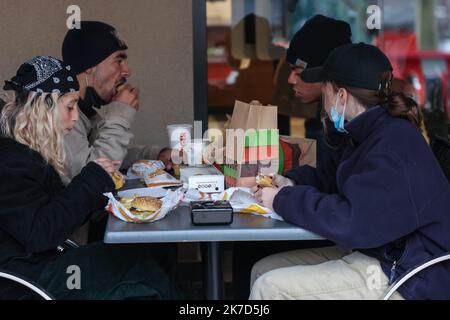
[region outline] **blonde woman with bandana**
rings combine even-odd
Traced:
[[[0,125],[0,239],[0,269],[14,272],[39,284],[57,299],[114,299],[137,298],[177,298],[177,292],[172,283],[147,252],[137,247],[126,248],[101,244],[93,244],[80,248],[67,249],[62,252],[56,249],[97,210],[104,208],[108,200],[102,195],[115,189],[110,175],[116,168],[110,160],[103,158],[88,163],[66,187],[61,180],[68,176],[63,141],[63,136],[71,131],[79,117],[77,105],[79,97],[79,87],[76,77],[71,71],[71,67],[52,57],[38,56],[23,64],[19,69],[16,76],[6,83],[4,89],[12,92],[1,110]],[[0,299],[29,298],[22,290],[9,283],[0,282]],[[78,266],[81,271],[81,289],[70,291],[67,285],[68,276],[67,271],[70,266]]]

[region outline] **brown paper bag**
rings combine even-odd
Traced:
[[[236,101],[232,117],[228,125],[228,129],[234,130],[233,135],[229,135],[226,140],[226,163],[224,172],[226,181],[228,187],[237,186],[253,186],[256,180],[256,176],[268,167],[273,167],[276,172],[278,165],[279,141],[277,126],[277,116],[278,108],[275,106],[264,106],[256,100],[248,104],[240,101]]]
[[[274,143],[266,143],[258,144],[258,141],[255,141],[255,137],[263,137],[270,136],[271,130],[277,130],[277,117],[278,107],[274,106],[264,106],[258,101],[253,101],[250,103],[245,103],[240,101],[236,101],[232,117],[227,125],[227,129],[234,130],[233,135],[226,135],[224,140],[227,148],[226,157],[242,164],[246,158],[246,154],[250,151],[245,149],[251,147],[255,148],[269,145],[278,146],[278,140]],[[259,160],[253,153],[252,159],[255,163]],[[270,158],[277,158],[277,155],[272,152]],[[278,135],[277,131],[271,135]],[[268,160],[266,155],[264,160]],[[249,133],[250,137],[245,134]]]
[[[252,101],[250,104],[239,101],[236,101],[232,117],[228,127],[231,129],[244,129],[242,130],[253,129],[257,130],[260,129],[277,129],[278,106],[264,106],[258,101]]]

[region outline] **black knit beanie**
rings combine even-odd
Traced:
[[[129,49],[126,44],[119,36],[115,28],[103,22],[91,21],[81,21],[81,29],[72,29],[68,31],[64,39],[62,47],[62,54],[63,60],[71,66],[77,75],[92,67],[96,66],[116,51]]]
[[[346,22],[337,20],[320,15],[317,15],[307,21],[304,25],[294,36],[290,43],[286,58],[287,62],[295,66],[301,66],[308,68],[322,66],[329,55],[335,48],[345,44],[350,44],[352,35],[350,25]]]

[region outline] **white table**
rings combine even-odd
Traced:
[[[223,278],[219,246],[220,242],[237,241],[277,241],[300,240],[324,240],[320,236],[285,222],[252,215],[235,214],[232,225],[214,226],[194,226],[191,222],[189,207],[182,206],[168,214],[163,220],[148,224],[136,224],[123,222],[110,214],[104,238],[104,243],[115,244],[148,243],[200,242],[205,243],[206,249],[204,253],[205,269],[207,282],[206,295],[208,299],[217,300],[222,298]]]

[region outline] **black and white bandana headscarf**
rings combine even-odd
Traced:
[[[27,91],[31,91],[39,93],[55,93],[62,94],[79,91],[79,85],[76,76],[72,71],[70,66],[55,58],[47,56],[36,56],[29,61],[21,65],[16,74],[10,81],[5,81],[4,90]]]

